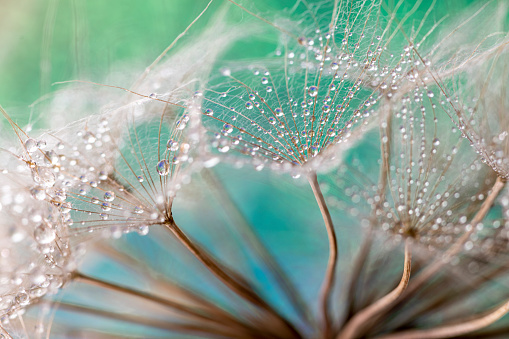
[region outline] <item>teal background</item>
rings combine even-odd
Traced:
[[[119,0],[58,1],[0,0],[0,8],[4,14],[0,24],[0,103],[21,126],[34,122],[37,127],[46,128],[52,112],[46,112],[44,105],[38,105],[32,113],[29,106],[38,99],[58,88],[55,82],[79,79],[108,84],[108,73],[122,67],[141,73],[205,7],[208,1],[200,0],[149,0],[145,1]],[[303,180],[294,181],[286,176],[268,175],[266,171],[258,173],[246,168],[241,171],[220,167],[219,172],[227,190],[239,204],[241,209],[267,242],[281,262],[292,257],[292,263],[286,266],[309,302],[313,302],[318,290],[326,258],[326,241],[321,218],[310,189]],[[215,236],[199,230],[204,224],[211,229],[222,227],[227,216],[221,214],[219,206],[199,210],[203,213],[192,213],[199,205],[188,204],[194,199],[191,185],[176,203],[176,209],[185,211],[176,215],[177,222],[190,225],[190,233],[205,244],[213,245],[219,241]],[[146,260],[154,263],[156,269],[170,276],[174,275],[184,283],[200,285],[193,272],[186,270],[188,262],[171,261],[169,265],[160,259],[163,245],[152,238],[141,238],[134,234],[127,237],[127,241],[134,251],[144,252]],[[269,31],[263,35],[239,41],[224,55],[218,66],[231,60],[248,59],[270,55],[278,45],[276,33]],[[446,14],[453,16],[468,6],[480,4],[474,0],[438,0],[422,30],[425,31]],[[340,236],[340,245],[346,252],[341,268],[346,271],[359,236],[352,229],[354,225],[340,212],[333,216],[345,225]],[[258,0],[253,2],[243,1],[244,5],[270,19],[277,19],[279,13],[293,7],[293,1]],[[133,279],[131,271],[125,272],[114,263],[102,262],[91,269],[107,278],[120,278],[136,285],[143,286],[143,279]],[[247,258],[252,267],[242,267],[257,280],[268,299],[278,303],[278,294],[271,290],[271,280],[266,280],[252,258]],[[191,39],[204,29],[213,16],[227,1],[215,0],[208,11],[196,24],[182,42]],[[432,1],[425,0],[404,26],[410,30],[427,11]],[[234,7],[226,18],[234,23],[256,20]],[[235,265],[239,265],[237,257],[227,256],[234,251],[228,245],[215,253]],[[397,15],[400,20],[414,5],[415,1],[405,0]],[[388,0],[384,11],[394,8],[396,1]],[[281,308],[290,313],[288,305],[282,303]],[[208,215],[216,212],[216,218],[211,220]],[[204,198],[203,205],[213,200]]]

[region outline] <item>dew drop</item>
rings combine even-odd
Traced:
[[[36,140],[32,139],[33,138],[28,138],[25,142],[25,148],[28,153],[31,153],[36,151],[37,149],[37,144]]]
[[[173,140],[174,139],[169,139],[167,143],[167,149],[171,151],[176,151],[178,150],[179,144],[178,142]]]
[[[224,124],[223,126],[223,130],[222,131],[224,134],[228,134],[232,132],[233,132],[233,126],[230,124]]]
[[[170,165],[168,161],[169,160],[164,159],[160,161],[159,162],[156,167],[157,171],[160,176],[165,176],[169,174],[170,169]]]
[[[315,86],[311,86],[308,91],[309,95],[312,97],[316,97],[318,93],[318,88]]]
[[[111,203],[107,202],[103,202],[101,205],[101,210],[105,212],[110,211],[111,209],[111,205],[112,207]]]
[[[55,231],[48,225],[44,223],[41,224],[35,228],[34,233],[34,237],[37,243],[41,244],[43,245],[48,244],[54,241],[56,237]]]
[[[222,145],[218,147],[218,151],[222,153],[227,153],[230,149],[231,148],[227,145]]]
[[[46,193],[45,189],[39,186],[34,186],[30,191],[30,192],[34,199],[39,200],[44,200],[46,197]]]
[[[115,193],[111,191],[106,191],[108,192],[105,192],[104,196],[104,200],[108,202],[110,202],[114,200],[115,198]]]

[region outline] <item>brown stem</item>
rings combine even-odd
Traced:
[[[272,275],[300,317],[309,324],[313,322],[303,299],[300,293],[290,278],[265,245],[238,206],[221,184],[219,180],[212,169],[202,171],[204,177],[214,189],[213,192],[217,197],[225,210],[234,223],[238,231],[246,243],[250,245],[264,264],[270,271]]]
[[[65,303],[60,302],[59,308],[66,311],[88,313],[96,316],[108,318],[141,325],[164,330],[198,334],[196,333],[206,334],[209,336],[215,336],[237,338],[251,337],[245,333],[240,334],[228,328],[218,324],[214,325],[201,322],[194,324],[177,323],[166,321],[161,321],[142,317],[138,314],[135,315],[118,313],[89,307],[81,305]]]
[[[185,300],[178,300],[188,306],[192,305],[198,310],[211,315],[219,322],[227,324],[232,327],[246,328],[251,326],[244,323],[236,317],[231,314],[209,300],[204,296],[196,293],[196,292],[183,287],[168,279],[152,269],[148,266],[129,255],[115,249],[110,246],[100,244],[95,247],[96,250],[131,269],[136,270],[137,274],[143,275],[149,281],[152,288],[163,291],[168,294],[178,296]]]
[[[164,225],[179,241],[185,247],[212,273],[225,285],[238,295],[264,311],[273,318],[272,320],[276,321],[280,330],[284,333],[283,337],[294,338],[302,338],[297,330],[283,317],[267,303],[243,277],[229,269],[220,263],[203,249],[189,238],[178,226],[171,216],[169,220]]]
[[[405,293],[408,295],[414,292],[440,270],[447,261],[455,255],[459,253],[464,245],[475,230],[478,223],[482,221],[491,208],[496,198],[504,187],[506,182],[503,178],[497,177],[496,181],[489,194],[470,223],[471,229],[456,241],[444,255],[444,258],[437,260],[422,271],[410,285]]]
[[[465,322],[451,325],[447,325],[425,330],[413,330],[405,331],[381,337],[380,339],[422,339],[445,338],[449,338],[473,332],[488,326],[492,324],[509,312],[509,300],[500,305],[487,314],[478,317]]]
[[[411,270],[411,255],[409,247],[410,245],[408,239],[405,243],[404,268],[401,280],[397,287],[389,293],[374,303],[357,313],[345,326],[336,338],[337,339],[353,339],[360,335],[364,325],[366,323],[375,317],[380,312],[387,308],[401,295],[407,286],[410,278]]]
[[[11,335],[1,326],[0,327],[0,335],[2,335],[2,338],[5,337],[5,339],[13,339]]]
[[[169,300],[144,292],[107,282],[100,279],[89,276],[79,272],[75,272],[73,276],[74,280],[83,282],[92,285],[118,292],[123,293],[144,299],[170,308],[183,313],[203,320],[214,321],[214,319],[209,316],[202,313],[191,307]]]
[[[324,338],[329,338],[331,334],[330,306],[329,304],[331,295],[333,288],[338,255],[337,240],[331,216],[320,188],[319,185],[316,173],[313,172],[309,174],[308,179],[320,209],[324,221],[328,236],[329,242],[329,257],[326,272],[320,293],[319,306],[323,320],[323,330]]]
[[[370,228],[365,236],[359,252],[355,257],[355,262],[349,282],[348,292],[346,297],[347,299],[347,313],[343,324],[349,321],[353,315],[355,311],[355,298],[357,286],[361,278],[363,271],[365,263],[366,264],[370,250],[373,240],[373,230]]]

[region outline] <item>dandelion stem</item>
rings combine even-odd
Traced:
[[[312,323],[311,317],[307,310],[306,305],[300,293],[284,270],[267,248],[256,232],[254,228],[249,222],[236,203],[221,185],[220,181],[215,174],[213,170],[202,171],[204,177],[214,189],[213,192],[217,197],[227,212],[228,215],[234,222],[243,239],[251,246],[259,257],[270,271],[294,308],[298,313],[300,317],[308,323]]]
[[[66,311],[73,312],[89,313],[96,316],[108,318],[141,325],[154,328],[158,328],[163,330],[193,333],[204,333],[208,335],[214,335],[222,337],[226,336],[236,338],[240,338],[240,335],[247,335],[244,333],[236,333],[230,328],[225,328],[220,325],[215,327],[210,325],[206,325],[201,322],[196,324],[175,323],[168,321],[159,321],[142,317],[138,314],[135,315],[118,313],[89,307],[81,305],[66,303],[60,303],[59,308]]]
[[[410,243],[407,239],[405,243],[404,266],[402,277],[397,287],[389,293],[374,303],[359,312],[346,324],[344,328],[337,337],[337,339],[354,339],[360,335],[364,325],[373,318],[380,312],[389,307],[403,292],[407,286],[410,278],[411,270],[411,260]]]
[[[265,301],[243,277],[229,269],[219,262],[194,242],[180,229],[170,215],[170,220],[164,225],[179,241],[185,247],[212,273],[223,283],[234,292],[238,295],[269,314],[287,334],[287,338],[302,338],[294,327]]]
[[[308,179],[322,214],[327,231],[329,242],[329,257],[325,277],[321,289],[319,303],[319,308],[322,314],[323,320],[323,324],[324,338],[330,338],[331,324],[329,310],[329,303],[334,284],[336,267],[338,255],[337,240],[331,216],[320,188],[317,177],[316,172],[309,173]]]
[[[415,330],[405,331],[381,337],[380,339],[421,339],[444,338],[454,337],[469,333],[486,327],[492,324],[509,312],[509,301],[507,301],[497,307],[489,313],[474,319],[464,322],[456,324],[443,326],[425,330]]]
[[[7,331],[1,326],[0,327],[0,334],[4,337],[6,338],[4,339],[13,339]]]
[[[190,304],[214,316],[216,320],[233,328],[235,326],[246,328],[249,327],[234,316],[202,295],[196,293],[196,292],[183,287],[168,279],[141,262],[125,253],[114,249],[110,246],[96,245],[95,249],[101,253],[110,257],[116,262],[123,264],[126,267],[136,270],[136,273],[145,277],[150,281],[150,285],[159,290],[178,296],[183,299],[186,304]]]
[[[145,299],[187,314],[201,319],[214,321],[214,319],[198,311],[191,307],[147,293],[145,292],[139,291],[126,287],[107,282],[100,279],[89,276],[79,272],[74,272],[74,279],[78,281],[119,292]]]
[[[363,271],[364,265],[367,261],[368,255],[373,242],[373,230],[370,228],[364,238],[363,242],[357,255],[356,256],[355,263],[352,270],[351,278],[349,279],[349,283],[348,292],[346,296],[347,300],[346,304],[347,306],[346,319],[345,317],[344,323],[348,321],[352,317],[354,313],[355,303],[355,297],[358,283],[361,278]]]
[[[437,273],[447,260],[459,253],[464,245],[475,230],[478,223],[482,221],[491,208],[497,196],[505,186],[505,180],[499,177],[496,180],[491,190],[491,191],[470,223],[471,229],[468,231],[451,246],[442,259],[436,261],[423,270],[412,283],[408,288],[405,295],[413,294],[416,290],[436,273]]]

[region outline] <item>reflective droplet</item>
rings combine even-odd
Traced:
[[[143,225],[138,228],[137,233],[143,236],[148,234],[149,232],[149,226],[145,225]]]
[[[108,202],[110,202],[114,200],[115,198],[115,193],[111,191],[106,191],[108,192],[105,192],[104,196],[104,200]]]
[[[44,200],[46,197],[46,193],[45,189],[39,186],[34,186],[30,191],[30,192],[34,199],[39,200]]]
[[[219,152],[224,153],[228,152],[230,149],[231,148],[227,145],[223,145],[218,147]]]
[[[318,93],[318,88],[315,86],[311,86],[308,91],[309,95],[312,97],[316,97]]]
[[[165,176],[169,174],[170,169],[170,165],[168,161],[169,160],[164,159],[160,161],[159,162],[156,167],[157,171],[160,176]]]
[[[33,138],[28,138],[25,142],[25,148],[28,153],[31,153],[36,151],[37,149],[37,144],[36,140],[32,139]]]
[[[100,171],[99,174],[98,178],[100,179],[98,180],[106,180],[108,178],[108,174],[104,171]]]
[[[32,175],[34,182],[45,188],[50,188],[54,186],[56,180],[55,175],[52,169],[47,167],[43,167],[37,166],[32,170]]]
[[[111,205],[112,207],[111,203],[107,202],[103,202],[101,205],[101,210],[106,212],[111,210]]]
[[[178,150],[179,144],[178,142],[173,140],[174,139],[170,139],[167,143],[167,149],[171,150],[169,151],[174,151]]]
[[[34,237],[37,243],[44,245],[44,244],[48,244],[54,241],[56,237],[56,234],[54,230],[45,223],[41,224],[35,228],[34,233]]]
[[[225,124],[224,123],[222,132],[226,134],[228,134],[232,132],[233,130],[233,126],[230,124]]]
[[[247,103],[245,105],[246,109],[251,110],[253,107],[253,103],[249,102],[245,102]]]

